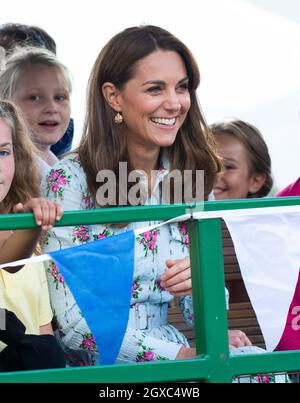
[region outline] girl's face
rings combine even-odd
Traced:
[[[185,119],[189,110],[191,101],[188,86],[188,79],[186,69],[184,63],[181,58],[176,52],[159,50],[138,61],[136,65],[134,77],[126,83],[123,90],[119,92],[118,100],[124,119],[128,129],[128,147],[129,151],[136,147],[140,148],[157,149],[170,146],[174,143],[178,131]]]
[[[14,101],[22,111],[29,127],[31,134],[36,145],[41,150],[49,150],[52,145],[59,141],[65,132],[68,126],[70,117],[70,106],[69,91],[62,75],[58,68],[45,65],[40,64],[31,66],[22,73],[17,83]]]
[[[5,123],[4,119],[0,118],[0,203],[4,200],[8,193],[9,192],[14,175],[15,170],[15,166],[13,153],[12,134],[10,127]]]
[[[263,181],[258,183],[257,180],[261,176],[251,172],[251,165],[247,149],[240,140],[236,139],[233,135],[224,132],[216,135],[215,138],[220,156],[223,161],[224,171],[219,174],[215,183],[213,191],[216,200],[231,199],[238,199],[247,198],[248,193],[256,193],[263,184]]]

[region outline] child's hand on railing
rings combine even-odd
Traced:
[[[191,271],[190,266],[190,260],[189,255],[183,259],[173,260],[170,259],[166,261],[166,265],[168,269],[164,273],[161,277],[161,286],[175,296],[184,296],[192,294]]]
[[[230,349],[235,348],[248,346],[252,346],[252,344],[248,337],[247,337],[245,333],[239,330],[228,330],[229,343],[229,347]]]
[[[14,206],[14,212],[17,213],[33,212],[35,219],[37,225],[41,226],[42,229],[46,231],[51,229],[55,222],[61,219],[63,212],[62,207],[58,204],[43,198],[33,198],[24,204],[20,203]]]

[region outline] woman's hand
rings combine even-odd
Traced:
[[[63,212],[62,207],[58,204],[43,198],[33,198],[24,204],[20,203],[14,206],[14,212],[17,213],[33,212],[35,219],[37,225],[41,226],[42,229],[46,231],[51,229],[55,222],[61,219]]]
[[[181,347],[181,348],[178,353],[175,359],[188,359],[195,358],[196,356],[196,349],[194,348]]]
[[[190,259],[188,255],[185,259],[172,260],[170,259],[166,261],[166,265],[168,268],[161,277],[161,286],[175,296],[182,296],[191,295],[192,293],[191,273],[190,266]]]
[[[229,343],[229,347],[230,349],[239,347],[252,346],[252,344],[248,337],[247,337],[245,333],[239,330],[230,330],[228,331]]]

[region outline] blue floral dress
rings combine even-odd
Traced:
[[[136,237],[135,248],[135,263],[130,312],[128,325],[117,361],[118,363],[163,360],[174,359],[182,346],[188,346],[187,338],[174,327],[168,323],[167,319],[169,302],[173,299],[172,295],[163,288],[160,283],[161,276],[166,269],[166,260],[170,258],[181,259],[188,255],[188,244],[187,227],[185,223],[166,225]],[[98,351],[92,334],[57,266],[51,261],[46,267],[51,303],[57,327],[57,332],[67,356],[68,364],[72,366],[85,365],[94,365],[98,360]],[[61,204],[64,210],[83,210],[92,209],[96,207],[87,188],[86,176],[76,154],[72,154],[61,161],[51,170],[42,183],[42,193],[46,198]],[[154,222],[143,222],[141,223],[132,223],[122,228],[106,225],[82,225],[70,227],[55,228],[47,233],[43,240],[43,252],[61,249],[108,237],[122,232],[150,225]],[[169,171],[162,166],[157,175],[153,193],[159,189],[159,183]],[[150,197],[146,204],[157,204],[157,198]],[[169,162],[163,161],[164,167]]]

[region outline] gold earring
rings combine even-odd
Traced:
[[[116,125],[122,124],[123,120],[123,117],[121,113],[119,112],[115,115],[114,120],[115,124],[118,124]]]

